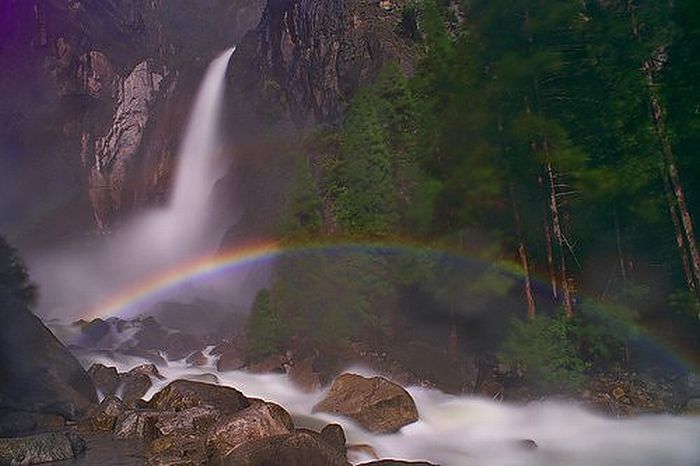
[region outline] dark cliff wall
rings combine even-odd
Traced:
[[[414,63],[413,41],[398,34],[402,8],[407,1],[382,2],[375,0],[268,0],[259,27],[246,34],[230,66],[229,98],[236,124],[247,127],[251,124],[267,126],[287,119],[300,128],[321,124],[335,124],[341,119],[344,108],[360,86],[373,80],[388,62],[398,63],[405,72],[410,73]]]

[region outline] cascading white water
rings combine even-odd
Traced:
[[[218,373],[212,357],[210,363],[202,367],[188,367],[183,360],[158,369],[166,378],[156,381],[146,396],[146,400],[173,380],[181,378],[196,380],[215,374],[220,383],[240,390],[247,396],[265,399],[281,405],[291,413],[297,426],[318,430],[328,423],[340,423],[344,428],[349,444],[370,445],[380,457],[412,461],[428,461],[445,466],[700,466],[700,418],[665,415],[645,415],[622,420],[600,416],[566,401],[535,402],[525,405],[503,403],[469,395],[453,396],[433,390],[411,387],[407,389],[416,402],[420,417],[419,422],[406,426],[396,434],[380,435],[369,433],[347,419],[313,412],[313,406],[324,397],[324,391],[308,394],[298,390],[284,374],[254,374],[243,371]],[[85,366],[96,362],[116,366],[122,373],[145,361],[123,356],[116,360],[93,354],[85,354],[80,357]],[[356,464],[372,460],[368,455],[351,450],[348,458]],[[522,440],[534,440],[538,446],[535,450],[524,447]],[[360,368],[350,370],[365,375],[372,374]]]
[[[220,151],[222,138],[220,126],[221,112],[225,88],[225,74],[230,59],[235,50],[233,46],[210,63],[200,88],[188,125],[180,153],[180,159],[175,180],[172,201],[169,207],[169,215],[180,224],[187,220],[191,221],[193,213],[206,211],[211,189],[222,169],[216,162],[216,157]]]
[[[221,131],[221,117],[228,63],[235,50],[233,46],[213,60],[207,69],[197,94],[178,157],[178,164],[170,198],[167,205],[138,215],[92,246],[78,249],[53,251],[28,257],[32,272],[41,289],[41,300],[39,310],[41,314],[64,318],[82,316],[97,304],[123,289],[173,266],[212,252],[218,247],[222,231],[213,225],[210,199],[213,187],[225,168],[220,160],[224,146]]]

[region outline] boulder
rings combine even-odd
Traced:
[[[249,366],[249,370],[254,373],[287,373],[287,367],[289,361],[285,355],[279,354],[269,356],[258,362],[252,363]]]
[[[308,358],[294,363],[291,367],[288,375],[291,381],[300,389],[308,393],[318,390],[321,386],[320,374],[314,370],[312,359]]]
[[[207,384],[188,380],[175,380],[153,396],[149,403],[149,408],[159,411],[180,411],[194,407],[212,407],[222,415],[232,414],[248,407],[251,403],[242,393],[232,388]]]
[[[418,413],[415,403],[409,394],[400,386],[381,377],[366,378],[359,375],[346,373],[338,377],[333,383],[328,395],[314,407],[314,411],[341,415],[351,418],[363,427],[371,432],[384,433],[396,432],[402,427],[418,420]]]
[[[220,417],[218,411],[211,407],[202,406],[190,408],[176,412],[174,411],[165,412],[160,414],[156,423],[156,427],[161,435],[184,434],[194,434],[203,435],[211,428]]]
[[[152,386],[152,381],[150,376],[140,372],[134,372],[133,370],[125,374],[122,374],[120,378],[122,383],[121,388],[121,392],[122,398],[125,403],[133,403],[138,400],[142,399],[142,398]]]
[[[251,400],[251,405],[247,408],[226,418],[211,429],[207,436],[207,449],[222,457],[226,456],[237,447],[247,442],[273,436],[286,435],[294,431],[294,426],[291,416],[282,408],[278,405],[257,400]]]
[[[86,449],[84,439],[70,432],[51,432],[31,436],[14,438],[0,438],[0,464],[31,464],[70,460]]]
[[[119,397],[112,396],[108,396],[96,407],[92,409],[84,419],[79,422],[78,429],[85,432],[109,432],[113,431],[118,418],[128,409]]]
[[[247,442],[237,447],[227,455],[223,457],[214,456],[210,464],[224,466],[350,466],[345,455],[324,441],[318,433],[304,429],[300,429],[290,434],[273,436]]]
[[[239,370],[245,366],[245,358],[240,350],[234,349],[229,349],[221,354],[216,364],[217,370],[221,372]]]
[[[183,359],[193,352],[201,349],[203,345],[199,339],[191,335],[180,332],[176,332],[167,337],[165,345],[165,350],[168,360],[173,361]]]
[[[208,364],[208,359],[202,351],[196,351],[188,356],[185,361],[188,366],[193,367],[199,367],[204,366]]]
[[[115,422],[114,433],[117,438],[130,439],[141,439],[145,441],[151,441],[161,436],[156,426],[161,414],[160,412],[149,410],[130,410],[120,415]]]
[[[0,299],[0,365],[0,409],[5,408],[14,410],[59,415],[67,419],[78,419],[97,403],[96,391],[93,382],[77,360],[68,350],[39,319],[13,298],[1,294]]]
[[[104,396],[112,395],[118,387],[120,381],[119,379],[119,375],[115,367],[108,367],[102,364],[94,363],[88,370],[88,374],[92,380],[97,390]]]
[[[172,434],[156,439],[149,443],[146,449],[146,465],[151,466],[198,466],[207,464],[208,456],[204,439],[200,436],[190,434],[186,435]]]
[[[163,380],[164,378],[157,369],[156,365],[152,364],[143,364],[138,366],[137,366],[132,369],[127,373],[132,374],[144,374],[151,377],[158,379]]]
[[[339,424],[329,424],[322,429],[320,433],[321,437],[329,444],[345,454],[347,453],[346,442],[346,438],[344,430]]]

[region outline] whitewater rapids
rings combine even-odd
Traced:
[[[318,429],[328,423],[340,423],[345,430],[349,445],[370,445],[380,457],[412,461],[427,461],[446,466],[700,466],[700,418],[665,415],[647,415],[624,419],[615,419],[601,416],[574,404],[561,401],[535,402],[523,405],[503,403],[475,396],[451,396],[438,391],[414,387],[407,387],[418,408],[420,420],[393,434],[378,435],[366,431],[347,419],[326,414],[312,412],[313,406],[324,397],[325,391],[308,394],[298,390],[283,374],[254,374],[243,371],[219,373],[215,370],[215,358],[210,358],[208,366],[187,367],[183,359],[158,368],[165,380],[156,380],[146,396],[147,400],[171,381],[183,378],[197,380],[216,375],[220,384],[236,388],[249,397],[256,397],[279,404],[292,414],[297,426]],[[147,361],[121,355],[115,360],[101,355],[87,354],[79,357],[86,368],[96,362],[117,367],[121,373]],[[349,460],[356,464],[375,459],[350,448]],[[521,440],[532,439],[539,445],[537,449],[524,449]],[[369,375],[373,373],[360,368],[352,368],[351,372]]]

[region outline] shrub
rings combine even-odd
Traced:
[[[501,351],[498,356],[500,361],[507,364],[524,366],[527,380],[535,387],[546,390],[569,390],[577,388],[582,382],[587,365],[575,352],[574,346],[569,337],[570,324],[562,317],[551,318],[539,316],[533,319],[525,321],[517,320],[513,321],[510,334],[504,342]]]

